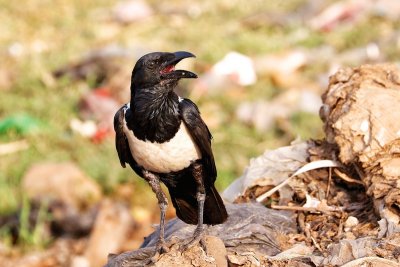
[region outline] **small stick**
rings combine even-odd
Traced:
[[[343,230],[344,219],[343,215],[342,215],[339,222],[338,231],[336,236],[339,240],[341,236],[343,232]]]
[[[306,223],[305,228],[305,233],[307,238],[311,239],[314,246],[322,253],[323,253],[322,249],[321,248],[314,238],[312,237],[310,224],[308,223]]]
[[[330,166],[329,171],[328,182],[326,196],[326,200],[330,199],[329,198],[329,194],[331,182],[332,176],[332,169]]]
[[[304,231],[305,233],[305,216],[304,212],[300,212],[299,211],[297,220],[298,222],[299,227],[303,233]]]
[[[349,182],[350,183],[355,183],[365,186],[365,185],[362,181],[354,179],[350,177],[346,174],[342,172],[337,169],[334,169],[335,174],[339,176],[339,177],[345,181]]]
[[[323,252],[321,248],[314,238],[311,236],[310,237],[315,247],[322,253],[323,253]]]
[[[275,209],[284,210],[301,211],[318,212],[320,211],[317,208],[311,207],[292,206],[287,206],[271,205],[271,208]]]
[[[324,205],[325,206],[320,205],[317,207],[311,207],[291,206],[285,206],[275,205],[271,205],[271,208],[275,209],[284,210],[300,211],[319,212],[325,213],[336,212],[342,212],[344,209],[341,207],[332,207]]]

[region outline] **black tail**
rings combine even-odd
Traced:
[[[173,205],[176,210],[177,217],[186,223],[191,224],[198,224],[198,204],[196,198],[196,190],[194,180],[190,185],[186,182],[180,183],[172,188],[168,187]],[[206,187],[206,197],[204,205],[204,223],[214,225],[223,223],[227,219],[228,215],[224,204],[221,198],[214,185]]]

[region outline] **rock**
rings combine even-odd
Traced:
[[[359,221],[356,217],[350,216],[349,216],[345,222],[344,225],[345,228],[343,229],[347,232],[351,230],[351,228],[355,227],[359,222]]]
[[[221,239],[213,236],[205,236],[205,243],[207,254],[205,252],[200,246],[195,246],[187,250],[182,253],[179,250],[179,245],[175,244],[172,248],[170,252],[161,256],[154,266],[159,267],[173,267],[178,266],[191,267],[195,266],[202,267],[227,267],[226,249]]]
[[[266,255],[274,255],[281,252],[281,241],[283,236],[296,231],[295,222],[291,212],[286,212],[271,210],[259,204],[253,203],[247,203],[243,204],[226,204],[229,216],[229,218],[224,224],[212,226],[208,226],[206,233],[207,234],[206,243],[208,254],[198,245],[182,253],[179,250],[179,246],[184,241],[191,237],[196,225],[188,225],[178,219],[174,219],[168,222],[166,226],[165,236],[170,247],[170,251],[159,258],[155,265],[156,266],[226,266],[226,259],[236,259],[235,255],[239,255],[242,262],[249,262],[260,263]],[[146,238],[140,249],[135,251],[126,252],[119,255],[110,255],[107,267],[143,266],[143,265],[153,253],[158,237],[158,230]],[[226,246],[226,253],[225,250],[222,245]],[[225,259],[225,252],[227,256]]]
[[[215,265],[218,267],[227,267],[227,253],[226,249],[222,240],[217,237],[213,236],[206,236],[205,238],[205,242],[206,250],[211,257],[215,260]]]
[[[72,207],[76,210],[80,210],[87,209],[100,200],[102,193],[99,185],[92,179],[85,174],[73,163],[66,162],[64,163],[40,163],[32,166],[25,175],[22,180],[22,189],[30,199],[36,199],[60,202]]]
[[[117,253],[123,244],[127,236],[129,231],[133,225],[133,221],[128,209],[128,208],[123,205],[106,200],[101,203],[99,212],[88,242],[87,248],[84,254],[91,266],[101,266],[105,264],[107,260],[107,255],[110,253]]]

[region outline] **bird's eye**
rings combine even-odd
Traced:
[[[155,64],[155,62],[153,61],[149,61],[147,65],[149,66],[147,67],[154,68]]]

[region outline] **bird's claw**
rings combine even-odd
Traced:
[[[162,255],[160,254],[168,253],[170,249],[169,248],[166,244],[164,240],[160,240],[157,242],[156,249],[156,254]]]
[[[206,248],[204,240],[204,228],[202,227],[198,228],[197,227],[191,239],[182,246],[182,252],[187,250],[200,243],[204,250],[206,250]]]
[[[167,246],[164,240],[161,239],[157,242],[156,247],[153,256],[148,259],[145,264],[146,266],[153,265],[157,262],[159,258],[162,254],[167,253],[170,251],[169,247]]]

